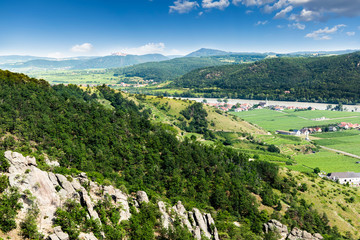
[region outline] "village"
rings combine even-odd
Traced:
[[[265,108],[276,111],[289,110],[316,110],[316,108],[310,107],[302,107],[288,106],[272,105],[268,105],[267,101],[261,101],[257,104],[246,103],[242,103],[232,104],[228,103],[227,99],[223,99],[225,100],[217,100],[220,102],[214,103],[209,103],[205,100],[202,102],[205,104],[216,108],[225,112],[231,112],[231,111],[235,112],[239,112],[248,111],[256,109],[263,109]]]

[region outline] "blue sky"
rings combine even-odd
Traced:
[[[200,0],[50,0],[0,0],[0,21],[1,25],[0,42],[0,55],[21,54],[60,57],[94,55],[108,55],[113,52],[123,52],[135,54],[157,53],[168,54],[185,54],[203,47],[220,49],[229,51],[256,52],[288,52],[310,50],[360,49],[360,0]]]

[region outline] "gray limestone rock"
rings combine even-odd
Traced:
[[[98,213],[93,209],[93,205],[94,205],[91,200],[89,196],[85,190],[83,190],[79,192],[81,204],[84,205],[86,205],[89,215],[94,219],[99,219]]]
[[[173,221],[169,214],[167,213],[165,203],[159,200],[158,205],[161,215],[161,219],[162,227],[166,229],[169,229],[167,228],[172,227]]]
[[[98,240],[94,235],[93,233],[80,233],[79,238],[81,240]]]
[[[144,202],[147,203],[149,202],[148,196],[147,196],[146,192],[142,191],[138,191],[136,194],[137,200],[140,204]]]
[[[179,217],[181,221],[181,223],[187,227],[190,232],[193,228],[189,220],[188,215],[184,206],[183,206],[181,201],[178,201],[176,205],[173,208],[175,212]]]
[[[59,240],[59,239],[56,234],[52,234],[48,236],[48,240]]]
[[[211,235],[208,230],[208,226],[204,219],[204,218],[201,213],[197,208],[193,208],[194,217],[197,224],[200,228],[205,237],[211,239]]]
[[[63,232],[60,226],[54,228],[54,232],[59,239],[62,240],[69,240],[69,236],[68,234]]]
[[[283,240],[287,238],[289,232],[287,226],[276,220],[272,219],[268,221],[270,222],[264,224],[264,232],[267,233],[270,231],[276,232],[280,234],[281,238],[281,240]]]
[[[55,174],[62,188],[67,192],[67,196],[70,198],[76,197],[78,195],[72,185],[67,179],[66,177],[60,174]]]
[[[322,240],[323,238],[323,236],[321,234],[317,233],[315,233],[314,236],[315,239],[318,240]]]
[[[208,229],[210,229],[210,232],[213,236],[214,240],[219,240],[219,237],[217,229],[215,225],[215,223],[211,215],[211,214],[207,213],[209,214],[205,214],[205,215],[207,219],[208,225]]]
[[[200,240],[201,240],[201,230],[199,226],[196,226],[195,230],[193,230],[193,235],[195,239]]]

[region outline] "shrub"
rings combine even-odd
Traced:
[[[6,190],[9,185],[9,181],[7,176],[5,175],[0,175],[0,193],[4,192],[5,188]]]

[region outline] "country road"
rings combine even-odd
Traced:
[[[332,151],[343,154],[344,155],[355,158],[360,159],[360,156],[353,154],[338,150],[330,148],[323,146],[319,146],[322,148],[326,150]]]

